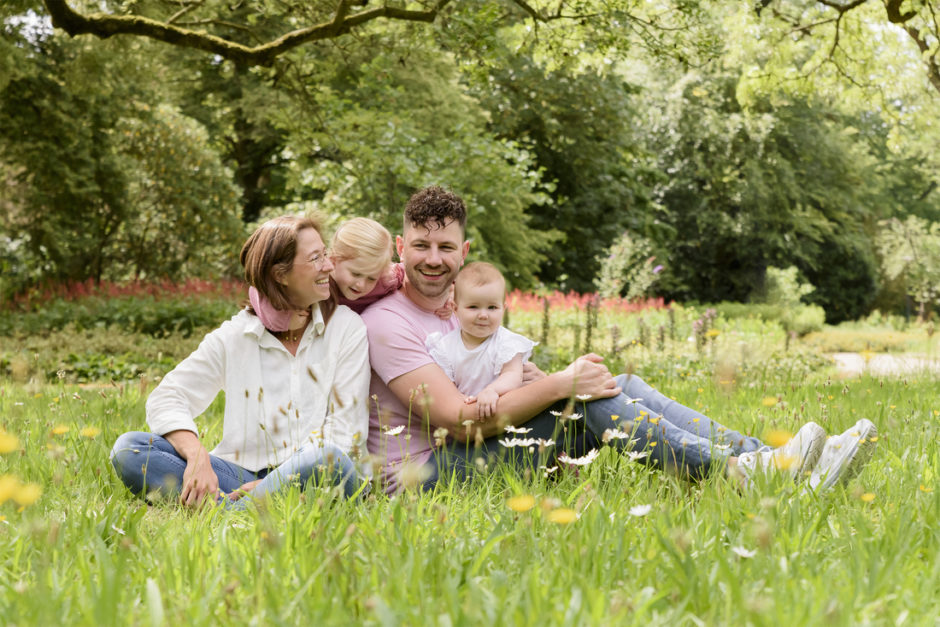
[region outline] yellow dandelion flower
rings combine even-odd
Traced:
[[[612,414],[610,417],[612,421],[615,421],[619,419],[621,417],[618,415]]]
[[[778,402],[778,398],[776,397],[769,396],[762,399],[762,404],[767,407],[775,406]]]
[[[878,436],[873,436],[869,438],[870,443],[871,442],[877,442],[879,438]]]
[[[933,491],[933,488],[929,488],[924,485],[925,484],[920,484],[919,486],[919,490],[925,493],[929,493]]]
[[[936,416],[940,416],[940,410],[934,410],[933,413]]]
[[[533,508],[536,502],[534,497],[530,495],[518,495],[507,499],[506,504],[508,508],[516,512],[524,512]]]
[[[644,411],[641,410],[639,413],[640,416],[644,416],[648,415],[648,412]]]
[[[650,423],[655,425],[656,424],[661,420],[661,416],[657,416],[659,417],[651,418],[649,420]]]
[[[92,439],[99,435],[101,432],[100,428],[93,426],[87,426],[82,428],[80,432],[81,436],[86,437]]]
[[[777,468],[783,470],[789,469],[798,461],[796,457],[782,454],[776,454],[774,457],[774,462]]]
[[[704,392],[704,389],[700,387],[698,388],[697,389],[697,393],[699,393],[700,394]]]
[[[51,433],[54,435],[62,435],[70,431],[70,427],[66,425],[59,424],[52,428]]]
[[[0,477],[0,504],[2,504],[13,497],[19,488],[19,482],[17,478],[12,475],[6,474],[1,476]]]
[[[782,430],[771,430],[765,434],[764,440],[772,447],[775,448],[781,447],[791,440],[793,436],[789,432]]]
[[[642,421],[643,417],[642,415],[639,415],[634,418],[634,421]]]
[[[705,333],[706,337],[710,338],[714,338],[720,335],[720,331],[716,329],[710,329]]]
[[[558,524],[569,524],[577,520],[578,515],[574,510],[567,508],[557,508],[548,513],[547,520],[550,522]]]
[[[890,405],[890,407],[889,405],[890,409],[895,409],[896,407],[896,405]]]
[[[696,423],[700,422],[700,418],[693,418],[692,422],[695,423]]]
[[[19,441],[17,437],[2,430],[0,430],[0,454],[10,453],[18,449],[19,445]]]
[[[869,503],[873,501],[875,499],[876,495],[873,493],[868,492],[863,494],[858,498],[864,502]]]
[[[41,393],[37,393],[32,397],[35,399],[41,398],[42,396],[42,394]]]
[[[42,493],[42,488],[37,484],[33,483],[29,483],[19,487],[19,488],[13,495],[13,500],[22,507],[30,506],[38,500]]]
[[[653,441],[649,442],[649,444],[650,447],[654,447],[658,444],[657,443],[656,441]]]

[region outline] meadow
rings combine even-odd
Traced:
[[[218,294],[185,307],[134,296],[120,320],[57,323],[47,311],[73,311],[100,296],[58,297],[53,303],[0,314],[0,487],[0,614],[7,625],[322,624],[413,625],[649,625],[937,625],[940,620],[940,390],[935,374],[842,379],[816,345],[787,336],[779,325],[756,316],[731,318],[699,308],[650,303],[646,310],[611,302],[593,308],[572,297],[517,296],[508,325],[542,342],[534,359],[548,370],[589,349],[605,356],[612,369],[639,374],[669,395],[746,433],[795,432],[808,419],[837,434],[865,416],[879,428],[876,456],[858,478],[827,493],[815,494],[781,477],[760,478],[748,490],[720,475],[693,484],[604,450],[592,464],[527,476],[499,468],[467,484],[445,484],[431,493],[370,494],[358,502],[338,502],[326,491],[291,492],[245,512],[184,510],[169,501],[148,505],[119,486],[108,462],[109,447],[121,432],[144,428],[143,403],[155,380],[197,344],[205,328],[176,314],[220,307]],[[939,338],[916,326],[831,330],[876,336],[891,333],[930,355]],[[221,405],[217,401],[202,420],[209,444],[220,434]]]

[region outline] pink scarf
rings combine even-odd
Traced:
[[[271,331],[280,332],[288,331],[292,312],[276,309],[265,296],[262,295],[255,287],[251,286],[249,289],[249,301],[255,313],[263,323],[264,327]]]

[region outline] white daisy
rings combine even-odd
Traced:
[[[390,437],[394,437],[402,433],[405,429],[404,425],[400,425],[393,428],[385,428],[385,434]]]
[[[507,448],[516,447],[526,447],[538,445],[539,440],[531,438],[523,438],[525,439],[515,438],[511,439],[508,438],[499,440],[499,444]]]
[[[529,433],[533,429],[527,428],[515,427],[511,425],[507,425],[503,430],[508,433],[520,434],[524,434]]]
[[[636,461],[646,457],[650,454],[645,451],[642,452],[628,451],[627,454],[632,461]]]
[[[593,395],[587,394],[580,394],[575,396],[575,398],[580,401],[586,401],[591,399]]]
[[[643,505],[637,505],[629,509],[629,514],[636,517],[641,517],[645,516],[650,513],[652,509],[652,505],[648,504]]]
[[[624,402],[626,403],[624,404],[635,404],[642,401],[644,399],[640,398],[626,398]]]
[[[740,546],[730,548],[734,553],[740,557],[745,558],[752,558],[757,554],[756,550],[749,550],[745,548]]]
[[[602,442],[607,443],[614,439],[628,439],[631,434],[625,432],[618,429],[606,429],[602,436]]]
[[[584,456],[579,458],[571,458],[566,453],[562,453],[558,458],[559,461],[570,465],[585,466],[590,464],[599,456],[599,449],[594,449]]]

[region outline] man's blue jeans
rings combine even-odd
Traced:
[[[277,491],[296,481],[303,488],[311,481],[316,485],[338,485],[344,497],[349,498],[359,490],[361,483],[354,463],[344,452],[330,444],[308,443],[277,468],[253,472],[211,455],[211,465],[218,478],[220,490],[227,495],[247,482],[262,479],[245,497],[233,502],[226,498],[218,498],[225,506],[240,509],[252,500]],[[186,462],[164,437],[148,432],[129,432],[120,436],[113,446],[110,457],[112,464],[123,483],[136,494],[144,496],[157,489],[164,494],[178,494],[181,489]]]
[[[554,450],[571,454],[582,454],[602,441],[606,430],[617,429],[630,435],[624,439],[610,439],[609,444],[622,450],[647,454],[639,460],[662,469],[668,469],[690,478],[702,478],[715,468],[724,470],[728,457],[766,447],[760,440],[727,428],[696,411],[666,397],[635,375],[620,375],[615,379],[623,392],[616,397],[588,402],[575,401],[568,411],[583,415],[575,420],[566,420],[555,415],[565,410],[566,402],[559,403],[520,426],[532,431],[515,437],[555,440]],[[430,489],[442,476],[463,479],[482,465],[498,460],[525,469],[537,470],[539,455],[531,453],[527,447],[503,447],[498,441],[515,436],[508,433],[486,439],[478,446],[461,442],[451,442],[436,451],[426,470],[430,473],[422,487]]]

